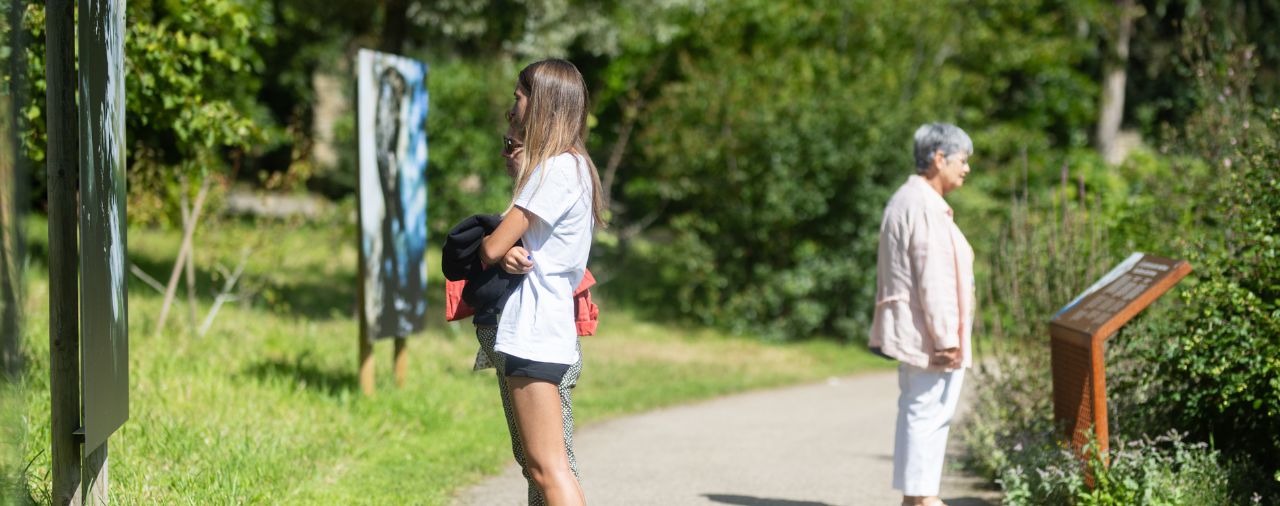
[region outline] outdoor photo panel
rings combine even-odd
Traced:
[[[426,303],[426,271],[425,267],[427,195],[426,188],[427,150],[426,123],[428,111],[428,96],[426,88],[427,64],[410,59],[362,49],[358,56],[358,115],[361,275],[364,322],[367,338],[405,337],[425,327]]]
[[[125,0],[90,0],[82,3],[78,24],[79,42],[79,92],[80,172],[81,368],[86,455],[98,447],[128,419],[128,359],[126,257],[125,88],[124,58]]]

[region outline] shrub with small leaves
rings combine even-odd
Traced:
[[[1161,436],[1114,441],[1109,452],[1099,452],[1096,441],[1091,441],[1082,449],[1089,458],[1082,461],[1075,451],[1064,446],[1050,433],[1041,433],[1039,440],[1015,446],[1007,463],[1000,471],[998,482],[1006,492],[1005,505],[1070,505],[1089,506],[1134,505],[1169,506],[1230,504],[1232,500],[1227,470],[1218,451],[1206,444],[1186,441],[1184,434],[1171,431]]]
[[[1214,226],[1196,234],[1185,254],[1195,268],[1192,282],[1180,293],[1185,309],[1172,315],[1171,321],[1145,340],[1145,351],[1137,357],[1150,366],[1146,380],[1155,385],[1151,408],[1163,411],[1169,423],[1204,441],[1211,438],[1223,452],[1251,460],[1249,481],[1266,495],[1280,494],[1280,168],[1280,147],[1276,133],[1280,131],[1280,108],[1263,114],[1249,95],[1251,77],[1258,66],[1251,47],[1218,46],[1210,39],[1192,48],[1204,52],[1204,62],[1195,67],[1207,94],[1202,111],[1185,127],[1189,146],[1217,167],[1217,180],[1204,202]]]

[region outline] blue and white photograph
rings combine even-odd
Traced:
[[[427,155],[426,121],[428,110],[428,95],[426,89],[427,65],[419,61],[363,49],[358,56],[358,89],[359,186],[364,324],[369,339],[406,336],[422,329],[425,324],[426,298],[425,252],[427,236],[426,223],[427,198],[426,183]]]

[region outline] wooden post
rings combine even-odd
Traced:
[[[365,331],[363,327],[359,333],[359,380],[362,392],[366,395],[372,395],[375,390],[375,385],[373,349],[373,343],[366,338]]]
[[[375,387],[373,343],[368,334],[368,315],[366,314],[365,295],[366,258],[362,244],[363,237],[361,228],[358,221],[356,230],[358,250],[357,271],[356,281],[357,285],[356,294],[358,337],[358,379],[361,390],[366,396],[373,395]],[[358,196],[358,206],[360,205]]]
[[[397,388],[403,388],[405,381],[408,361],[407,348],[407,339],[404,337],[395,337],[394,360],[394,371],[395,381]]]
[[[84,504],[97,506],[98,505],[105,506],[109,504],[108,493],[108,442],[103,442],[99,448],[90,453],[85,457],[82,481]]]
[[[356,195],[357,199],[357,221],[355,229],[358,258],[357,257],[356,289],[358,356],[358,379],[362,393],[367,396],[373,395],[375,391],[375,375],[372,337],[368,335],[368,316],[366,312],[365,278],[368,274],[367,263],[371,260],[366,257],[363,245],[363,230],[360,218],[364,212],[363,207],[365,203],[362,197],[362,183],[358,174],[356,179],[357,183]],[[355,89],[359,90],[359,82],[357,78]],[[357,152],[360,149],[357,134]]]
[[[20,310],[19,286],[23,281],[20,253],[19,218],[15,202],[18,198],[17,184],[20,177],[17,173],[15,147],[8,117],[9,109],[7,100],[0,99],[0,114],[4,123],[0,130],[0,172],[0,183],[4,188],[0,193],[0,381],[18,381],[21,365],[19,320]]]
[[[204,178],[193,205],[190,223],[184,223],[184,231],[183,238],[175,264],[166,288],[164,301],[153,333],[158,336],[162,332],[172,303],[176,295],[177,285],[185,262],[191,260],[193,245],[193,234],[199,219],[205,198],[209,189],[210,179]]]
[[[47,160],[49,231],[50,363],[52,503],[57,504],[81,504],[80,444],[73,435],[80,426],[80,396],[78,280],[78,207],[77,202],[79,143],[77,128],[74,5],[73,0],[48,0],[46,4],[46,110],[48,143]]]

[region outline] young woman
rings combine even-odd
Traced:
[[[509,165],[515,180],[512,205],[496,230],[484,239],[481,251],[483,262],[526,277],[508,299],[496,328],[493,349],[513,432],[513,450],[530,484],[530,504],[571,505],[585,504],[572,453],[572,413],[570,393],[582,364],[574,316],[573,292],[584,276],[595,226],[602,225],[603,203],[598,173],[585,148],[588,99],[585,83],[577,68],[567,61],[551,59],[532,64],[521,71],[514,92],[515,102],[508,116],[519,139],[507,141]]]

